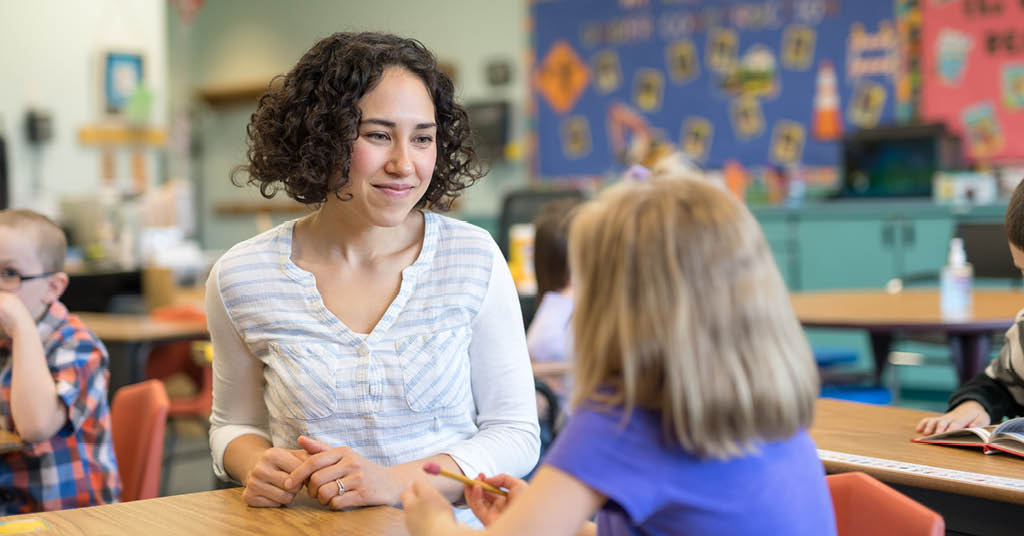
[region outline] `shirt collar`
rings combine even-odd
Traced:
[[[66,307],[58,301],[54,301],[49,307],[42,317],[37,323],[37,329],[41,340],[45,341],[67,321],[68,311]]]

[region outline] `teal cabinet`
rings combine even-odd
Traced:
[[[946,249],[953,232],[953,218],[927,217],[921,218],[892,214],[873,217],[814,217],[802,218],[799,226],[800,290],[815,290],[835,288],[882,288],[890,279],[920,273],[937,273],[944,263]]]
[[[909,274],[933,272],[937,273],[946,262],[950,240],[953,235],[956,222],[953,217],[923,217],[902,221],[899,254],[897,261],[898,276],[905,276]]]
[[[776,264],[783,279],[789,288],[794,288],[796,274],[798,270],[797,262],[799,262],[798,247],[796,240],[796,228],[798,221],[795,216],[784,216],[780,217],[763,218],[760,222],[767,243],[770,248]]]
[[[805,218],[800,221],[798,242],[800,254],[799,271],[800,290],[815,290],[833,288],[878,288],[884,286],[887,280],[894,276],[894,254],[895,248],[891,235],[891,222],[883,220],[816,218]]]
[[[797,209],[777,207],[753,207],[753,212],[760,224],[780,270],[789,288],[794,291],[845,288],[882,288],[892,278],[925,273],[937,274],[945,262],[950,239],[958,222],[1000,222],[1005,211],[1005,204],[962,209],[938,205],[925,201],[891,202],[836,202],[811,204]]]

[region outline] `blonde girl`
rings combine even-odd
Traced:
[[[752,215],[727,192],[701,179],[657,178],[647,182],[621,183],[582,207],[573,219],[569,241],[571,274],[576,287],[573,415],[529,486],[505,474],[481,479],[510,490],[507,498],[483,492],[480,486],[467,486],[465,497],[492,534],[835,534],[830,497],[816,449],[806,430],[811,422],[818,383],[816,369],[765,239]],[[417,482],[402,495],[412,535],[460,534],[466,528],[456,525],[448,502],[425,482]]]

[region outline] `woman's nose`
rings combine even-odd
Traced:
[[[397,144],[392,151],[386,170],[390,174],[403,177],[412,175],[414,171],[414,167],[408,153],[408,148],[403,144]]]

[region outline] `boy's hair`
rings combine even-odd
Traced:
[[[569,248],[576,306],[572,323],[575,335],[573,407],[585,402],[624,407],[627,419],[634,407],[660,410],[665,435],[696,456],[725,459],[751,452],[763,441],[787,438],[810,424],[819,387],[817,369],[782,280],[760,228],[748,210],[724,190],[700,179],[656,178],[646,182],[622,182],[576,210],[570,230]]]
[[[546,292],[563,290],[569,283],[570,279],[568,264],[568,235],[572,212],[583,201],[567,198],[548,202],[542,206],[534,221],[535,230],[534,249],[534,268],[538,288],[537,297],[542,300]]]
[[[1020,249],[1024,249],[1024,180],[1022,180],[1015,189],[1010,200],[1006,211],[1005,220],[1005,227],[1008,241],[1016,247]]]
[[[43,215],[33,211],[21,209],[0,210],[0,227],[7,227],[20,230],[28,230],[35,233],[36,251],[45,272],[56,272],[63,271],[67,246],[66,238],[62,229],[51,219]]]

